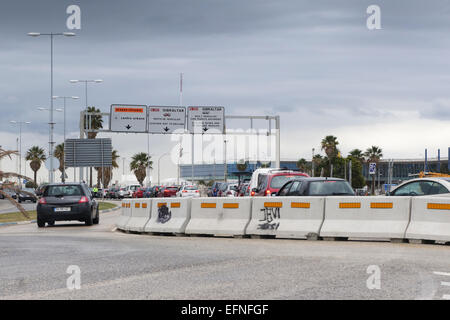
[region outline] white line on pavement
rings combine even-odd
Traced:
[[[441,282],[441,285],[444,286],[450,286],[450,282]]]
[[[444,272],[432,272],[436,275],[449,276],[450,276],[450,273]]]

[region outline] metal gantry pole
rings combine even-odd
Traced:
[[[50,34],[51,44],[51,92],[50,99],[51,103],[50,108],[50,138],[49,145],[50,143],[49,150],[50,165],[49,176],[49,183],[53,183],[54,181],[53,166],[53,129],[54,131],[53,124],[53,34]]]

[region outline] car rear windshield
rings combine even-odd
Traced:
[[[309,187],[309,195],[355,195],[350,185],[346,181],[326,180],[324,181],[314,181],[310,182]]]
[[[167,187],[166,190],[178,190],[178,188],[176,187]]]
[[[195,186],[187,186],[186,185],[185,190],[196,190],[199,189]]]
[[[83,195],[81,187],[78,185],[65,185],[61,186],[48,186],[45,191],[44,193],[44,197],[49,196],[79,196]]]
[[[273,177],[270,183],[270,188],[275,189],[279,189],[287,182],[293,179],[295,179],[300,177],[302,176],[296,175],[278,175]]]

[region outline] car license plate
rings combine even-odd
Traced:
[[[69,207],[58,207],[54,208],[54,211],[57,212],[66,212],[71,211],[71,208]]]

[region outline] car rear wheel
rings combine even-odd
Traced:
[[[99,224],[99,213],[97,209],[97,213],[96,218],[93,219],[93,224]]]
[[[93,224],[93,219],[91,214],[87,219],[86,217],[85,224],[88,226],[92,226]]]
[[[49,221],[51,222],[47,222],[48,226],[54,226],[55,225],[55,221]]]
[[[37,219],[37,224],[39,228],[45,227],[45,221],[41,219]]]

